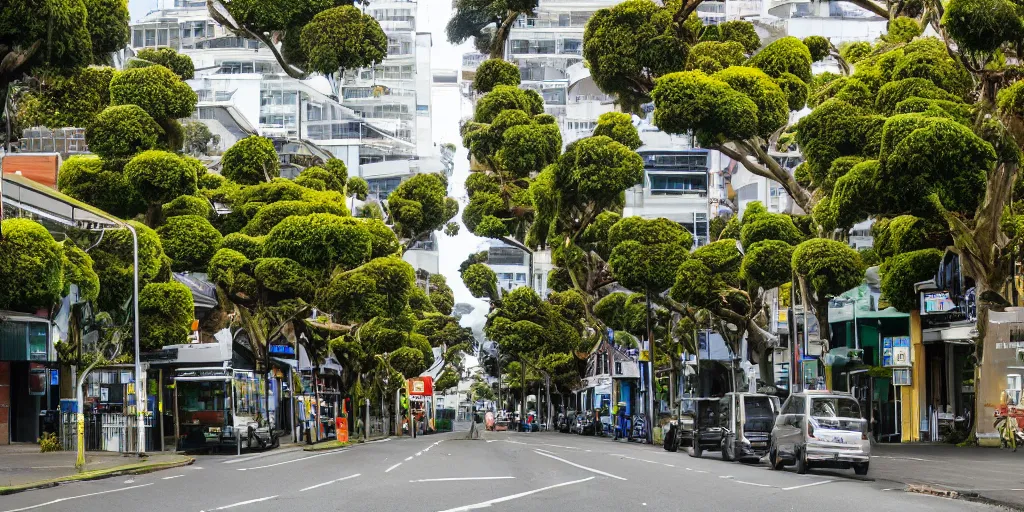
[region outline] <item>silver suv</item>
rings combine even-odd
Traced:
[[[859,403],[848,393],[821,391],[809,391],[791,395],[782,407],[771,434],[771,446],[768,454],[770,467],[777,470],[786,465],[796,464],[797,473],[804,474],[811,467],[853,469],[857,475],[867,475],[871,449],[868,434],[868,425],[861,415]]]

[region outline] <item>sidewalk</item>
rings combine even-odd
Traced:
[[[960,448],[946,444],[877,444],[872,447],[872,458],[869,476],[877,480],[885,480],[943,491],[955,491],[968,497],[975,497],[1024,510],[1024,449],[1015,453],[994,448]]]
[[[38,444],[14,444],[0,447],[0,495],[13,491],[17,488],[51,484],[63,481],[100,478],[126,473],[142,473],[189,464],[195,459],[176,454],[163,454],[157,453],[141,459],[137,457],[108,452],[86,452],[86,467],[82,473],[75,468],[76,453],[64,451],[58,452],[40,453]]]

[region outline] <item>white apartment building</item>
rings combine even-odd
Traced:
[[[430,121],[430,35],[416,32],[416,2],[392,1],[375,5],[366,11],[377,18],[388,37],[390,55],[373,69],[349,70],[331,79],[319,76],[297,81],[285,74],[270,51],[258,41],[239,37],[213,21],[202,0],[160,0],[160,7],[132,25],[131,49],[170,47],[192,58],[196,69],[195,78],[187,83],[200,95],[195,117],[221,137],[222,150],[248,134],[309,140],[347,163],[351,174],[366,178],[377,196],[385,197],[400,181],[418,172],[443,171],[439,153],[433,145]]]
[[[129,54],[145,48],[170,47],[192,58],[196,70],[194,79],[187,81],[200,97],[193,118],[203,122],[221,138],[221,150],[252,133],[280,140],[300,141],[304,143],[284,143],[282,157],[312,151],[321,157],[333,156],[346,162],[351,176],[361,176],[370,184],[371,200],[384,200],[399,183],[420,172],[452,172],[451,153],[433,145],[430,118],[430,34],[416,32],[417,2],[393,0],[375,4],[366,11],[377,19],[388,38],[388,57],[372,69],[348,70],[330,79],[319,75],[301,81],[287,76],[270,51],[258,41],[237,36],[210,18],[205,0],[160,0],[159,8],[133,24]],[[439,273],[437,243],[434,237],[406,252],[405,259],[415,267],[431,273]],[[285,172],[281,175],[294,178],[294,172]]]

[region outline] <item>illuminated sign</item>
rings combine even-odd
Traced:
[[[921,315],[942,314],[947,313],[956,309],[956,303],[951,299],[949,291],[939,291],[935,292],[922,292],[921,297]]]

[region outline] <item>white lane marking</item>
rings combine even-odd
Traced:
[[[505,442],[512,443],[512,444],[527,445],[527,443],[516,441],[509,440],[505,440]]]
[[[874,455],[870,458],[880,458],[894,460],[907,460],[925,462],[935,462],[935,460],[912,457],[881,456]]]
[[[486,440],[486,443],[490,443],[495,442],[498,440]]]
[[[535,450],[546,453],[551,454],[555,453],[545,450],[537,448]]]
[[[200,467],[196,466],[198,467],[194,467],[191,469],[198,470],[202,470],[203,468],[204,467]]]
[[[492,476],[490,477],[463,477],[441,478],[421,479],[408,481],[411,483],[436,482],[459,481],[491,480],[515,479],[515,476]]]
[[[422,455],[423,451],[422,451],[415,453],[415,457],[416,455],[417,457]]]
[[[440,512],[462,512],[476,509],[489,507],[494,504],[509,501],[552,489],[565,486],[577,484],[592,480],[596,477],[588,477],[588,478],[556,484],[538,489],[533,490],[469,505],[445,510]]]
[[[168,480],[177,478],[185,476],[186,475],[177,475],[173,476],[170,476],[161,478],[164,480]]]
[[[313,455],[296,459],[289,460],[267,465],[248,468],[238,468],[237,471],[243,471],[261,469],[302,461],[318,457],[346,452],[348,449],[343,449],[321,454]]]
[[[414,457],[410,456],[404,459],[405,461],[409,461],[413,459],[413,458]]]
[[[222,510],[244,505],[265,501],[273,499],[279,496],[277,495],[261,498],[249,500],[228,505],[212,509],[212,511]],[[200,512],[205,512],[204,510]]]
[[[252,456],[228,460],[221,463],[226,464],[232,464],[247,461],[267,456],[263,454],[258,454]]]
[[[722,475],[718,477],[724,479],[731,479],[734,477],[730,475]]]
[[[45,503],[4,511],[7,512],[19,512],[38,508],[70,500],[116,492],[124,491],[149,486],[155,483],[149,483],[116,489],[109,490],[74,496],[56,499]]]
[[[372,441],[368,441],[362,444],[371,444],[376,443],[387,442],[391,440],[391,438],[383,438],[385,439],[380,439]]]
[[[643,462],[671,467],[676,467],[675,465],[644,459],[642,459],[620,454],[607,454],[614,457],[619,457]]]
[[[625,481],[628,479],[615,475],[602,471],[577,464],[573,462],[563,459],[553,455],[543,453],[535,450],[536,454],[551,458],[584,470],[597,474],[614,478],[620,480]]]
[[[771,485],[758,483],[744,481],[738,480],[732,480],[737,483],[748,485],[762,487],[772,487]]]
[[[784,488],[782,488],[783,491],[787,491],[819,485],[825,484],[833,482],[833,480],[823,480],[825,481],[820,481],[802,485],[795,486]]]
[[[361,476],[361,474],[354,474],[349,476],[318,484],[308,487],[301,489],[300,492],[304,492],[305,491],[310,490],[338,482],[354,478]]]
[[[400,462],[398,463],[393,465],[385,470],[385,473],[387,473],[393,470],[398,467],[403,463]]]
[[[576,447],[559,445],[553,444],[539,443],[540,445],[566,449],[576,450],[580,450],[580,448]],[[589,451],[591,450],[586,450]]]

